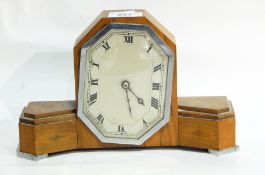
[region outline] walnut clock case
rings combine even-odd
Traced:
[[[75,92],[76,101],[40,102],[31,102],[23,111],[19,121],[20,141],[19,151],[24,153],[35,155],[40,155],[75,149],[90,149],[143,147],[159,147],[188,146],[193,147],[192,143],[185,142],[186,138],[185,132],[190,132],[177,122],[179,122],[178,116],[176,50],[175,38],[145,10],[132,10],[128,11],[103,11],[95,20],[78,38],[75,43],[74,52]],[[231,143],[221,147],[214,147],[210,145],[194,145],[194,147],[218,150],[235,146],[234,137],[229,137]],[[216,136],[212,142],[219,143],[220,139]],[[179,133],[179,124],[183,132]],[[235,134],[232,129],[230,134]],[[193,124],[194,128],[199,127]]]
[[[137,146],[172,146],[177,145],[177,106],[176,81],[176,60],[175,58],[176,48],[173,36],[145,11],[138,11],[141,16],[133,17],[109,17],[113,12],[105,11],[96,19],[95,24],[89,27],[81,36],[77,41],[74,50],[75,74],[76,85],[77,111],[78,119],[76,128],[83,128],[78,131],[79,137],[78,144],[84,148],[100,148]]]

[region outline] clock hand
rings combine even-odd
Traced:
[[[144,105],[144,103],[143,99],[138,97],[130,88],[131,87],[128,87],[129,91],[137,98],[138,103]]]
[[[131,108],[128,94],[128,89],[130,85],[128,81],[126,80],[124,80],[121,84],[122,88],[125,89],[126,95],[126,99],[128,103],[129,111],[132,118]]]
[[[128,89],[136,98],[139,104],[145,105],[144,104],[144,103],[143,99],[138,97],[130,88],[130,84],[129,81],[125,80],[124,81],[123,80],[121,84],[122,88],[123,88],[127,90]]]
[[[128,93],[128,90],[126,89],[125,88],[127,99],[129,110],[131,117],[132,117],[131,109],[130,104]]]

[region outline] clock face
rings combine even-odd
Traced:
[[[136,144],[140,144],[158,130],[162,125],[168,121],[170,98],[170,90],[172,73],[172,59],[169,50],[165,50],[165,47],[148,26],[132,25],[114,24],[106,27],[84,46],[81,51],[80,78],[80,83],[78,105],[78,115],[99,138],[104,142],[113,143]]]

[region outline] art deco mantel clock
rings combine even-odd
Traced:
[[[221,108],[232,115],[220,121],[218,117],[205,124],[205,128],[218,132],[224,128],[220,125],[224,125],[228,135],[221,140],[218,133],[210,134],[210,138],[202,132],[196,136],[204,138],[205,142],[200,143],[195,141],[190,134],[189,124],[197,131],[199,127],[203,128],[204,123],[196,124],[197,120],[204,121],[207,119],[186,117],[190,122],[184,129],[180,122],[186,123],[178,118],[178,112],[176,64],[176,47],[174,37],[145,10],[132,10],[128,11],[103,11],[89,27],[80,35],[75,44],[74,51],[75,93],[76,101],[40,102],[31,102],[24,109],[20,118],[20,151],[28,154],[39,155],[74,149],[89,149],[143,147],[162,147],[185,146],[219,150],[235,146],[234,137],[234,118],[232,108],[220,104]],[[214,98],[217,103],[228,104],[222,97]],[[198,100],[203,103],[205,98]]]

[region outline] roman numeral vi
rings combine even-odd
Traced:
[[[124,127],[125,126],[119,125],[118,126],[118,132],[125,132]]]

